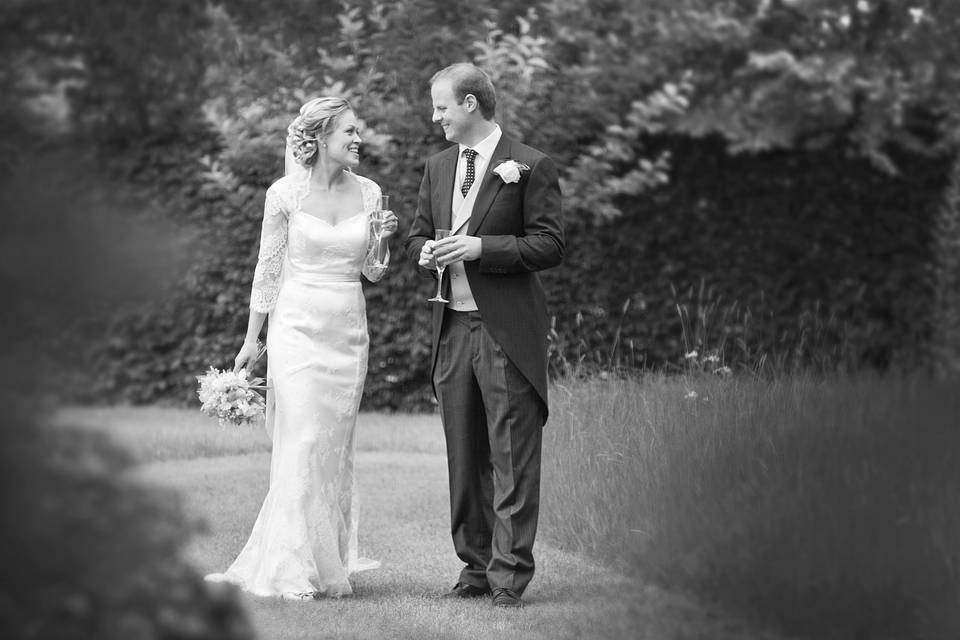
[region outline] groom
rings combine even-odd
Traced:
[[[492,82],[482,70],[464,62],[441,70],[430,80],[434,122],[440,125],[452,146],[426,160],[415,219],[406,242],[407,255],[434,276],[436,263],[447,265],[443,291],[448,304],[436,304],[433,311],[432,383],[439,403],[447,447],[453,542],[458,556],[466,564],[448,597],[472,598],[492,594],[495,607],[521,607],[521,597],[534,572],[533,546],[538,519],[541,458],[541,430],[547,419],[547,315],[545,295],[536,272],[560,264],[565,250],[557,169],[549,157],[504,135],[494,119],[496,97]],[[452,229],[452,237],[435,242],[435,229]]]

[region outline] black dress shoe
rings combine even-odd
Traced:
[[[490,594],[490,590],[489,587],[482,588],[466,583],[457,583],[451,590],[442,595],[443,598],[476,598],[485,596]]]
[[[524,606],[521,597],[511,590],[506,588],[497,588],[493,590],[493,606],[504,608],[520,608]]]

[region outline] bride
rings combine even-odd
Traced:
[[[359,164],[359,124],[347,100],[327,96],[306,102],[287,131],[288,172],[267,190],[258,260],[253,281],[246,339],[235,360],[235,371],[245,367],[256,357],[256,340],[269,313],[266,429],[273,440],[269,490],[245,547],[225,573],[208,575],[207,580],[231,582],[256,595],[303,599],[352,594],[348,573],[380,565],[358,557],[356,485],[354,479],[355,423],[367,367],[368,336],[360,273],[373,282],[383,277],[390,254],[382,240],[397,231],[397,217],[390,211],[384,212],[379,241],[372,231],[371,212],[379,208],[381,190],[377,184],[350,171]]]

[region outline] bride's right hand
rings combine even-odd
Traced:
[[[251,343],[245,342],[237,354],[235,358],[234,372],[238,372],[242,369],[254,363],[258,354],[258,345],[255,343]]]

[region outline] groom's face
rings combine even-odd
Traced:
[[[440,79],[431,86],[431,93],[433,109],[432,121],[441,126],[448,141],[456,143],[463,142],[473,123],[473,115],[468,109],[465,102],[458,102],[454,94],[451,81],[446,79]]]

